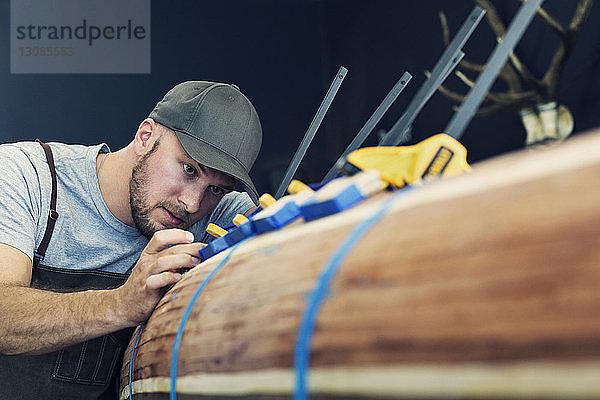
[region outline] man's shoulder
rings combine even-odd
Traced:
[[[41,160],[45,159],[42,147],[37,142],[14,142],[12,143],[4,143],[0,144],[0,159],[5,160],[11,160],[15,162],[35,162],[35,160]]]
[[[39,143],[31,141],[25,141],[21,142],[5,143],[0,144],[0,160],[10,160],[17,163],[28,163],[34,166],[40,163],[47,163],[46,157],[43,148]],[[99,144],[91,146],[76,144],[69,144],[57,142],[47,142],[52,151],[53,158],[55,163],[59,163],[64,160],[77,160],[87,157],[92,153],[100,151],[109,151],[107,144]]]
[[[34,184],[39,178],[39,171],[46,163],[46,159],[42,147],[38,144],[34,142],[17,142],[15,143],[8,143],[0,144],[0,169],[4,178],[10,183],[11,182],[18,186],[18,182],[24,181],[29,185]]]

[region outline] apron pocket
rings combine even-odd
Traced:
[[[111,379],[121,352],[122,347],[112,333],[98,338],[68,347],[58,352],[55,365],[51,377],[51,379],[76,383],[96,385],[105,385]]]

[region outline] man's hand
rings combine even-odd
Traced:
[[[141,255],[126,283],[116,290],[118,299],[117,307],[121,310],[126,320],[135,325],[145,321],[149,316],[169,285],[176,283],[181,279],[181,270],[190,268],[200,263],[199,252],[206,244],[200,243],[193,243],[193,234],[180,229],[167,229],[155,233]]]

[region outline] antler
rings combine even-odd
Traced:
[[[559,81],[565,63],[573,47],[581,28],[588,16],[595,0],[580,0],[577,5],[573,16],[568,26],[564,27],[547,13],[543,8],[539,8],[537,13],[540,17],[553,31],[559,35],[560,41],[559,47],[553,57],[548,69],[541,79],[536,79],[514,53],[510,55],[510,61],[504,66],[499,74],[499,78],[506,83],[507,88],[505,92],[488,93],[484,104],[490,104],[483,107],[478,111],[477,115],[489,115],[500,111],[509,110],[521,111],[537,107],[555,100]],[[505,32],[505,27],[496,10],[489,0],[473,0],[477,5],[485,9],[487,22],[500,42]],[[444,13],[440,11],[440,19],[445,44],[448,45],[450,37],[447,21]],[[483,66],[464,60],[458,65],[467,71],[476,72],[483,70]],[[448,97],[456,101],[463,102],[465,96],[441,86],[440,91]],[[473,82],[462,72],[457,71],[456,75],[468,86],[473,86]],[[523,89],[524,84],[529,88],[527,90]]]
[[[546,23],[559,33],[561,39],[561,43],[551,62],[550,66],[541,81],[543,86],[547,88],[547,94],[548,98],[555,98],[558,83],[565,63],[572,50],[573,45],[577,38],[583,25],[589,15],[594,0],[580,0],[576,8],[575,12],[571,21],[566,29],[561,30],[562,26],[553,19],[543,10],[538,13]]]

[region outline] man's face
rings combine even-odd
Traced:
[[[177,228],[186,229],[203,217],[212,212],[223,196],[232,190],[235,184],[235,180],[227,175],[207,167],[201,166],[187,155],[173,132],[168,132],[163,133],[150,150],[139,159],[133,169],[129,190],[131,211],[134,222],[143,235],[150,239],[156,231],[169,228]]]

